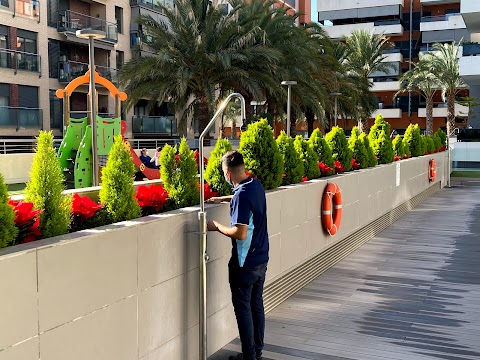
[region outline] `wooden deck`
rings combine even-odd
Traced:
[[[264,358],[268,360],[301,360],[305,359],[324,360],[345,360],[350,359],[373,360],[394,359],[398,360],[465,359],[480,359],[480,187],[467,186],[443,189],[351,255],[323,274],[268,314],[267,319]],[[241,349],[237,338],[208,360],[223,360]]]

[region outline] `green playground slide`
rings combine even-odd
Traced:
[[[102,118],[97,115],[97,143],[98,155],[108,155],[113,144],[114,136],[121,134],[121,117],[110,119],[112,118]]]
[[[76,156],[74,171],[75,188],[83,188],[92,186],[92,174],[93,170],[92,165],[92,127],[88,125],[84,136],[79,146]]]
[[[58,152],[58,156],[62,169],[67,169],[70,167],[70,163],[75,159],[80,143],[85,134],[86,130],[87,122],[87,118],[82,118],[80,119],[71,119],[69,124],[64,138],[61,144]]]

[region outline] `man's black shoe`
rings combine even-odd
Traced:
[[[236,355],[233,355],[229,356],[228,360],[243,360],[244,358],[243,359],[243,355],[244,354],[240,353]],[[257,357],[256,360],[260,360],[264,359],[260,356],[261,357]]]

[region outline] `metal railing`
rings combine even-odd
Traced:
[[[429,16],[423,17],[421,18],[421,22],[431,22],[444,21],[448,21],[450,17],[455,16],[461,16],[461,14],[459,13],[450,13],[452,14],[448,14],[439,16]]]
[[[132,117],[132,132],[135,133],[162,134],[166,134],[172,136],[177,133],[177,124],[174,116],[139,116],[137,115]]]
[[[26,153],[33,153],[37,144],[37,140],[33,138],[31,139],[0,139],[0,154],[5,154]],[[57,151],[62,141],[62,139],[54,139],[54,146]]]
[[[155,51],[151,46],[154,40],[152,36],[141,33],[143,32],[136,31],[132,31],[130,34],[130,44],[131,48],[134,48],[139,47],[141,51],[147,51],[145,52],[155,53]]]
[[[14,69],[16,74],[17,70],[22,70],[34,72],[41,72],[41,59],[40,55],[36,54],[19,51],[15,50],[7,49],[0,48],[0,68],[7,68]]]
[[[152,9],[153,9],[159,12],[163,13],[163,11],[158,5],[159,2],[156,0],[130,0],[130,6],[134,6],[137,5]]]
[[[391,49],[386,49],[382,50],[382,54],[401,53],[401,49],[397,48],[393,48]]]
[[[380,20],[374,21],[374,26],[379,26],[396,25],[401,24],[401,20],[399,19],[391,19],[389,20]]]
[[[12,107],[0,106],[0,128],[9,128],[18,130],[23,129],[34,129],[43,130],[43,122],[42,109],[35,108],[17,107]]]
[[[465,56],[471,56],[480,55],[480,44],[464,44],[463,46],[462,55]]]
[[[61,82],[69,82],[74,79],[85,74],[88,70],[89,64],[80,62],[72,61],[58,61],[58,80]],[[115,83],[117,79],[117,69],[112,68],[103,66],[96,65],[95,68],[97,72],[101,74],[101,76]]]
[[[62,32],[68,32],[75,33],[77,30],[86,29],[100,30],[106,32],[106,38],[102,40],[108,41],[118,42],[118,31],[116,23],[111,23],[99,18],[93,17],[83,14],[71,11],[71,10],[58,11],[58,16],[57,31]]]

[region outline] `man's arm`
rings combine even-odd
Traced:
[[[248,227],[247,225],[242,225],[238,224],[231,227],[225,226],[215,221],[209,221],[207,224],[207,231],[217,231],[228,237],[242,241],[246,238]]]
[[[217,204],[223,202],[228,202],[232,199],[233,195],[226,195],[228,196],[214,197],[211,198],[205,201],[208,203],[213,203]]]

